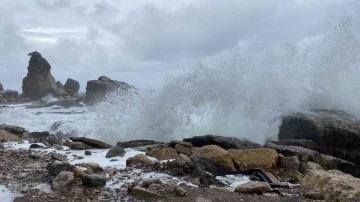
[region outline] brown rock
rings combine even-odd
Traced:
[[[6,131],[2,130],[0,130],[0,141],[9,142],[9,141],[22,142],[22,139],[19,137]]]
[[[143,188],[139,186],[136,186],[131,189],[132,196],[133,195],[135,197],[149,199],[162,199],[163,197],[159,194],[155,192],[148,189]]]
[[[325,201],[345,201],[348,199],[360,197],[360,179],[352,176],[348,174],[342,173],[341,171],[335,170],[326,171],[322,170],[309,170],[301,182],[301,187],[307,190],[311,191],[315,190],[319,190],[324,197]]]
[[[63,190],[68,187],[73,183],[74,179],[74,173],[66,171],[61,171],[63,172],[59,173],[53,181],[51,187],[54,190],[60,191]]]
[[[300,164],[301,164],[298,156],[286,157],[285,157],[281,155],[279,155],[279,167],[287,169],[299,170],[300,166]]]
[[[76,167],[75,167],[71,169],[71,172],[75,173],[74,174],[75,179],[81,178],[80,179],[84,177],[85,175],[84,171],[83,171],[80,169]]]
[[[236,169],[233,163],[233,161],[229,152],[226,150],[218,146],[214,145],[208,145],[206,146],[200,147],[193,151],[194,154],[197,155],[204,156],[214,161],[224,165],[232,171],[236,171]]]
[[[175,147],[175,148],[179,154],[180,153],[190,156],[189,155],[193,154],[192,153],[192,148],[184,146],[180,144],[176,144]]]
[[[271,191],[271,188],[269,184],[265,182],[258,182],[250,181],[246,183],[238,186],[235,188],[235,192],[244,193],[256,194],[260,194],[260,195],[266,192]]]
[[[178,158],[178,154],[176,150],[172,148],[168,147],[166,148],[159,148],[151,150],[147,152],[146,153],[147,156],[150,156],[155,158],[159,160],[163,160],[174,159]]]
[[[307,169],[310,170],[324,170],[320,165],[314,162],[308,162],[307,165]]]
[[[254,149],[245,149],[241,150],[231,149],[228,150],[235,164],[235,166],[241,169],[258,168],[271,168],[276,167],[277,162],[278,158],[278,154],[275,150],[266,148],[258,148]]]
[[[314,190],[313,191],[309,191],[304,194],[304,197],[307,198],[317,200],[324,200],[324,196],[323,195],[320,191]]]
[[[152,165],[152,160],[151,160],[144,155],[143,154],[139,154],[129,158],[126,161],[126,166],[129,167],[133,165]]]
[[[74,142],[81,142],[86,144],[92,147],[99,149],[109,149],[113,147],[113,146],[110,145],[106,143],[102,142],[98,140],[93,139],[84,137],[70,137],[70,139]]]

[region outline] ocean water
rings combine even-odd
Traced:
[[[170,72],[163,85],[159,88],[151,91],[138,89],[137,93],[131,92],[124,94],[119,92],[111,93],[105,101],[97,105],[80,108],[62,109],[45,108],[41,109],[26,109],[26,105],[15,105],[0,109],[0,123],[19,125],[30,131],[37,131],[48,130],[52,132],[61,132],[73,135],[94,137],[113,144],[118,141],[137,139],[150,139],[165,141],[198,135],[212,134],[245,138],[255,142],[262,143],[269,139],[276,139],[282,115],[292,111],[310,110],[314,108],[344,110],[358,117],[360,113],[360,70],[360,20],[358,12],[360,8],[359,4],[352,4],[354,12],[346,14],[335,23],[330,24],[327,31],[313,38],[308,38],[296,43],[286,42],[268,47],[262,47],[257,51],[249,51],[245,49],[231,49],[210,57],[199,59],[191,65]],[[56,131],[51,131],[51,125],[58,121],[63,122]],[[64,112],[73,112],[73,114],[60,114]]]

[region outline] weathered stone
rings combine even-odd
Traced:
[[[156,178],[150,178],[143,180],[143,181],[141,186],[146,188],[150,186],[152,184],[157,184],[161,185],[163,184],[161,180]]]
[[[61,191],[69,187],[74,181],[74,173],[66,171],[62,171],[62,172],[58,174],[54,180],[53,179],[51,187],[53,190],[60,191]]]
[[[64,86],[65,89],[69,94],[74,95],[79,92],[80,88],[80,83],[77,81],[73,79],[69,78],[68,78]]]
[[[129,148],[140,147],[150,145],[152,145],[160,143],[153,140],[132,140],[134,141],[119,142],[118,141],[117,146],[124,148]]]
[[[103,174],[86,174],[82,179],[83,185],[89,187],[97,187],[101,186],[101,187],[106,185],[106,176]]]
[[[151,150],[147,152],[146,153],[147,156],[150,156],[155,158],[159,160],[163,160],[174,159],[178,158],[178,154],[176,150],[172,148],[168,147],[166,148],[159,148]]]
[[[57,176],[60,172],[64,171],[68,171],[73,167],[69,164],[71,163],[59,161],[56,161],[52,163],[47,165],[46,170],[48,170],[48,174],[52,176]]]
[[[301,187],[310,191],[315,190],[319,190],[324,197],[325,201],[344,201],[348,199],[360,197],[360,178],[355,178],[349,174],[345,174],[337,170],[331,170],[327,171],[321,170],[309,170],[301,182]]]
[[[251,168],[271,168],[276,167],[276,166],[278,159],[278,154],[275,150],[266,148],[258,148],[254,149],[241,149],[243,150],[230,149],[228,150],[231,157],[234,162],[235,166],[240,169],[243,170]]]
[[[279,139],[306,139],[311,140],[317,143],[320,152],[326,154],[336,157],[358,164],[360,164],[360,152],[358,143],[360,142],[360,122],[359,120],[343,111],[327,110],[315,110],[305,113],[293,113],[288,115],[283,118],[282,123],[279,129]]]
[[[118,90],[121,91],[126,92],[133,87],[128,84],[127,83],[109,79],[110,78],[103,79],[106,77],[102,76],[104,77],[99,77],[99,79],[97,80],[91,80],[87,82],[86,90],[87,102],[87,103],[92,104],[93,104],[104,99],[108,93],[113,92]]]
[[[234,137],[227,137],[211,135],[205,135],[203,136],[195,136],[191,138],[186,138],[182,141],[186,142],[190,142],[195,147],[200,147],[208,145],[216,145],[223,148],[224,149],[243,149],[258,148],[262,146],[244,139],[240,140]]]
[[[108,152],[107,151],[106,158],[111,158],[117,156],[124,156],[124,155],[126,152],[123,148],[118,146],[116,146],[112,147]]]
[[[133,157],[128,158],[126,161],[126,166],[129,167],[133,165],[151,165],[152,163],[152,161],[144,155],[142,154],[138,154]]]
[[[238,186],[235,188],[235,192],[243,193],[256,194],[260,194],[260,195],[266,192],[271,191],[271,188],[269,184],[265,182],[258,182],[250,181],[246,183]]]
[[[298,156],[286,157],[285,157],[281,155],[279,155],[280,159],[279,157],[279,167],[287,169],[290,169],[299,170],[301,162],[300,161]]]
[[[75,150],[85,150],[86,146],[84,143],[80,142],[73,142],[69,144],[69,148]]]
[[[174,190],[175,194],[178,196],[185,196],[187,194],[185,190],[181,187],[180,186],[176,186]]]
[[[62,161],[67,161],[67,156],[65,155],[60,154],[56,153],[52,153],[51,155],[52,159]]]
[[[17,142],[21,142],[22,140],[21,138],[15,135],[3,130],[0,130],[0,141],[5,142],[13,141]]]
[[[83,137],[70,137],[70,139],[74,142],[81,142],[86,144],[92,147],[99,149],[109,149],[113,147],[114,146],[112,146],[108,144],[94,139]]]
[[[159,194],[153,191],[143,188],[139,186],[136,186],[131,189],[132,196],[133,195],[135,197],[139,198],[156,199],[162,199],[163,197]]]
[[[191,161],[198,165],[206,171],[210,173],[215,176],[224,176],[229,173],[233,173],[232,172],[231,168],[226,167],[225,165],[215,161],[207,157],[198,155],[192,155],[191,157]]]
[[[218,146],[214,145],[208,145],[199,148],[195,150],[193,150],[193,152],[195,155],[199,155],[207,157],[225,166],[230,170],[232,171],[236,171],[236,169],[233,163],[233,161],[230,154],[227,150],[225,150]]]
[[[28,55],[31,56],[29,63],[27,76],[23,80],[22,85],[22,89],[24,97],[28,97],[34,100],[38,100],[48,94],[52,94],[53,96],[58,97],[69,98],[68,93],[63,89],[58,86],[54,78],[50,73],[51,67],[47,60],[41,56],[41,54],[37,52],[33,52]]]

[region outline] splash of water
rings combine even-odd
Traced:
[[[154,92],[140,91],[138,96],[132,92],[126,95],[115,93],[109,96],[106,102],[101,103],[94,109],[97,113],[97,133],[106,141],[137,139],[154,139],[162,141],[187,137],[196,135],[215,134],[249,139],[256,142],[262,143],[267,139],[276,138],[281,115],[290,111],[307,110],[313,108],[336,109],[342,109],[354,114],[360,114],[360,87],[358,79],[360,75],[360,45],[359,41],[360,23],[359,18],[343,18],[339,24],[330,28],[328,32],[321,36],[298,44],[285,43],[262,52],[251,55],[234,50],[227,51],[218,56],[201,60],[194,66],[182,69],[167,79],[161,89]]]

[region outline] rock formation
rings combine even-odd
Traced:
[[[80,87],[80,83],[77,81],[73,79],[69,78],[68,78],[64,86],[65,90],[71,95],[74,95],[79,92]]]
[[[51,67],[47,60],[42,57],[40,53],[35,51],[36,52],[29,53],[30,59],[29,63],[27,76],[23,78],[22,87],[23,93],[25,97],[28,97],[33,100],[37,100],[43,97],[48,94],[51,94],[56,97],[69,98],[69,94],[63,89],[58,86],[54,78],[51,74]]]
[[[105,76],[102,76],[97,79],[99,80],[91,80],[87,82],[86,90],[87,102],[87,103],[92,104],[93,104],[104,99],[106,95],[110,92],[112,92],[118,90],[124,90],[124,91],[128,90],[133,87],[124,82],[113,80]]]

